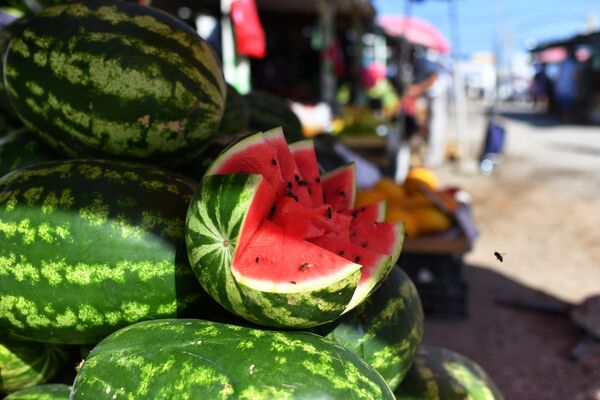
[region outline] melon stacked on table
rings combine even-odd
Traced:
[[[423,311],[413,283],[395,266],[404,236],[402,224],[383,222],[385,203],[355,207],[355,171],[352,164],[321,174],[311,140],[288,144],[280,128],[249,135],[213,155],[224,108],[226,87],[219,63],[208,45],[183,23],[167,13],[130,2],[99,0],[48,8],[13,27],[2,49],[3,93],[8,96],[12,123],[25,126],[24,130],[7,132],[0,148],[0,262],[0,392],[12,392],[10,399],[176,399],[181,398],[282,399],[286,398],[389,399],[409,368],[423,334]],[[169,169],[201,158],[209,166],[198,183]]]

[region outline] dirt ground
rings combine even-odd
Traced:
[[[534,399],[557,400],[600,400],[600,342],[591,343],[578,361],[570,361],[568,353],[583,335],[567,316],[502,307],[496,303],[498,298],[533,301],[549,304],[578,304],[589,296],[600,293],[600,126],[563,126],[551,118],[533,113],[528,105],[501,106],[502,121],[507,131],[505,152],[501,164],[491,176],[485,176],[477,172],[475,163],[466,156],[457,163],[449,163],[437,169],[443,185],[459,185],[472,195],[474,219],[480,231],[473,250],[465,255],[468,290],[468,317],[459,319],[426,318],[424,343],[448,347],[470,357],[481,365],[497,383],[508,400]],[[466,137],[474,160],[481,146],[485,124],[482,106],[470,105],[469,128]],[[493,251],[504,253],[504,262],[496,261]]]

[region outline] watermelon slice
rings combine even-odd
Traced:
[[[281,128],[276,128],[263,133],[265,140],[275,149],[282,177],[286,185],[280,189],[280,195],[287,195],[297,199],[300,204],[307,206],[312,206],[313,202],[305,180],[289,150],[287,142]]]
[[[360,222],[368,222],[373,221],[380,222],[384,221],[386,213],[386,200],[382,200],[378,202],[344,211],[341,213],[343,214],[352,216],[352,224]]]
[[[401,224],[374,223],[368,216],[379,217],[379,205],[363,209],[360,219],[353,215],[354,169],[351,165],[328,174],[326,190],[333,194],[343,190],[349,193],[348,199],[340,195],[334,204],[313,201],[314,190],[322,190],[316,161],[309,165],[312,144],[303,143],[299,150],[286,151],[283,147],[281,130],[250,136],[231,146],[220,154],[201,181],[189,207],[186,222],[186,245],[192,270],[206,291],[221,305],[238,316],[261,325],[283,328],[309,328],[331,321],[364,301],[385,277],[398,258],[404,235]],[[287,186],[286,178],[298,172],[313,181],[314,185],[301,185],[310,189],[310,205],[280,189]],[[298,154],[301,164],[293,167]],[[346,256],[338,254],[342,249]]]
[[[318,163],[313,141],[309,139],[308,140],[298,141],[291,144],[289,146],[290,151],[298,168],[303,176],[313,201],[313,205],[320,205],[324,203],[321,179]]]
[[[323,190],[324,202],[333,206],[334,211],[341,212],[348,210],[354,207],[356,192],[355,163],[349,163],[341,166],[323,175],[321,181]]]

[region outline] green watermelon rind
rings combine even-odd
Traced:
[[[378,373],[351,351],[325,338],[306,332],[284,332],[260,330],[199,320],[173,319],[148,321],[128,326],[104,339],[93,349],[82,365],[73,383],[72,400],[84,399],[107,400],[116,395],[124,398],[187,399],[277,399],[308,398],[384,400],[393,398],[392,392]]]

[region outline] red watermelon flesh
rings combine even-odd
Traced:
[[[360,222],[372,222],[374,221],[379,222],[384,221],[386,212],[386,202],[387,201],[383,200],[378,202],[348,210],[342,212],[343,215],[352,215],[352,224]]]
[[[293,291],[305,284],[325,278],[330,279],[337,275],[345,276],[348,270],[356,270],[357,264],[329,251],[325,251],[319,246],[307,241],[292,236],[286,235],[283,228],[266,219],[250,240],[244,252],[237,252],[232,268],[235,275],[242,277],[243,282],[253,281],[255,287],[263,286],[265,290],[282,291]]]
[[[321,181],[324,198],[325,203],[332,205],[334,211],[341,212],[354,208],[356,192],[355,167],[354,163],[350,163],[337,168],[328,172],[322,176]]]
[[[263,136],[269,145],[275,149],[282,177],[286,185],[280,189],[280,195],[288,194],[295,197],[301,205],[310,206],[313,204],[311,196],[309,193],[308,185],[304,184],[304,178],[297,166],[293,157],[290,152],[286,139],[281,128],[276,128],[263,133]]]
[[[303,185],[307,186],[309,192],[312,198],[313,205],[316,206],[324,203],[320,172],[313,142],[312,140],[304,140],[290,144],[289,147],[290,151],[299,170],[304,178]]]
[[[362,265],[363,269],[361,277],[353,299],[349,305],[347,311],[353,308],[361,302],[369,294],[377,288],[383,279],[389,272],[393,266],[392,259],[389,255],[379,253],[356,245],[345,241],[324,237],[312,239],[311,242],[351,261]]]
[[[241,140],[223,151],[228,153],[228,157],[219,157],[209,168],[205,174],[210,175],[239,173],[260,174],[269,182],[277,193],[280,193],[285,184],[281,174],[277,152],[272,147],[267,144],[262,135],[258,134],[254,134]]]
[[[356,245],[381,253],[394,256],[399,255],[404,239],[404,232],[403,225],[398,223],[380,222],[360,222],[353,224],[350,228],[350,241]]]

